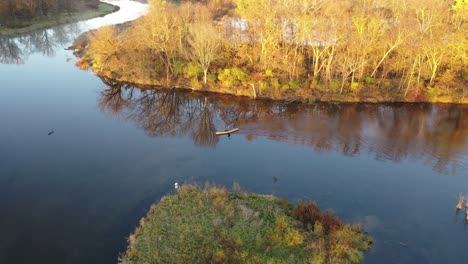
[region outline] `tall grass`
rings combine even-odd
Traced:
[[[209,186],[202,188],[192,185],[184,185],[178,189],[176,194],[164,197],[159,203],[152,206],[147,216],[141,220],[140,225],[128,239],[128,248],[118,261],[123,264],[134,263],[310,263],[359,263],[362,258],[362,251],[368,249],[371,242],[370,238],[361,232],[359,228],[343,223],[329,213],[322,214],[315,203],[301,204],[295,209],[286,201],[271,196],[240,192],[238,185],[233,193],[224,188]]]

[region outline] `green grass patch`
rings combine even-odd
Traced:
[[[140,221],[140,225],[128,240],[129,245],[125,253],[120,257],[119,263],[281,263],[310,263],[359,263],[362,259],[362,251],[368,249],[371,242],[370,238],[361,232],[359,227],[344,224],[329,213],[322,213],[315,203],[306,204],[302,203],[296,208],[284,200],[271,196],[240,192],[241,191],[230,192],[223,188],[207,186],[203,189],[193,185],[185,185],[178,189],[176,194],[164,197],[159,203],[152,206],[147,216]]]

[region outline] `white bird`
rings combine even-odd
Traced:
[[[179,186],[177,182],[176,181],[174,185],[176,190],[177,189],[178,189]]]

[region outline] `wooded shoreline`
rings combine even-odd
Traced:
[[[287,101],[291,102],[294,101],[309,104],[313,104],[321,102],[328,103],[431,103],[454,104],[468,104],[468,97],[459,99],[448,97],[441,97],[430,100],[426,100],[415,97],[408,98],[391,96],[387,94],[380,97],[376,97],[369,95],[361,96],[354,94],[315,93],[311,95],[305,94],[295,94],[291,93],[280,96],[261,95],[253,96],[253,91],[247,87],[237,87],[234,89],[230,89],[220,86],[210,86],[194,87],[190,86],[189,82],[182,83],[174,82],[174,84],[164,84],[157,80],[128,80],[116,77],[115,74],[99,72],[92,69],[95,74],[102,78],[105,78],[112,81],[131,86],[135,86],[144,89],[175,89],[188,90],[196,92],[205,92],[219,94],[223,94],[244,97],[249,99],[262,100]]]
[[[376,7],[365,1],[343,0],[341,4],[348,3],[345,16],[340,18],[336,10],[329,10],[325,4],[334,4],[329,1],[319,6],[313,1],[304,0],[299,3],[288,3],[288,11],[282,2],[276,1],[251,3],[247,0],[212,0],[201,3],[182,3],[177,5],[161,0],[151,0],[148,15],[124,26],[100,28],[75,43],[76,55],[81,58],[76,64],[83,69],[91,68],[98,75],[121,82],[159,87],[183,88],[187,89],[277,100],[298,100],[312,103],[316,101],[360,102],[419,102],[468,103],[467,40],[464,36],[468,33],[466,11],[468,7],[458,0],[453,5],[441,6],[437,0],[418,4],[408,0],[408,10],[398,10],[384,1],[378,1],[383,7]],[[424,23],[418,15],[413,16],[422,9],[432,20],[434,27],[420,28],[412,20]],[[272,9],[272,18],[265,14],[257,18],[252,15],[262,8]],[[314,10],[313,14],[301,11],[304,4]],[[234,26],[234,22],[242,24]]]

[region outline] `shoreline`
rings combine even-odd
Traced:
[[[61,16],[65,14],[57,16],[39,19],[38,24],[33,24],[29,26],[20,28],[0,28],[0,37],[14,37],[29,33],[37,30],[41,30],[46,29],[57,26],[91,19],[105,16],[109,14],[114,13],[120,10],[120,7],[106,2],[100,1],[96,9],[90,9],[76,12],[70,15]]]
[[[109,80],[133,86],[142,89],[177,89],[205,93],[209,93],[234,96],[247,98],[253,100],[268,100],[279,101],[298,102],[307,104],[324,103],[366,103],[377,104],[410,103],[447,104],[457,104],[464,105],[468,104],[468,98],[465,97],[458,101],[448,97],[443,97],[435,98],[435,100],[414,100],[418,98],[409,98],[403,99],[399,98],[389,99],[391,98],[361,97],[350,94],[336,94],[326,93],[310,96],[306,96],[298,94],[281,97],[258,95],[254,97],[252,88],[245,87],[227,88],[220,85],[216,86],[208,85],[200,87],[194,87],[188,84],[175,82],[175,83],[168,85],[159,83],[155,80],[151,82],[143,81],[132,81],[116,78],[109,73],[103,72],[98,73],[95,69],[91,69],[96,76],[109,79]],[[78,57],[81,57],[76,54],[84,50],[80,49],[75,49],[74,55]],[[73,45],[70,49],[74,49]]]

